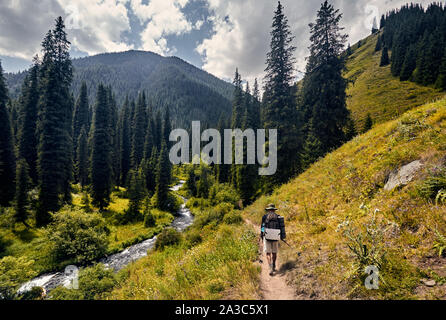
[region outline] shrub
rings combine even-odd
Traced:
[[[51,245],[51,250],[55,260],[59,262],[69,260],[82,264],[90,262],[104,255],[107,251],[109,230],[105,225],[104,219],[96,213],[92,214],[87,214],[79,209],[73,209],[65,208],[60,212],[53,215],[53,223],[47,228],[46,233]]]
[[[190,198],[187,203],[187,207],[191,209],[198,208],[206,208],[211,206],[211,202],[209,200],[200,198]]]
[[[236,207],[239,201],[240,201],[240,197],[237,192],[231,185],[227,184],[216,184],[214,185],[213,185],[209,193],[209,198],[211,201],[213,205],[214,205],[222,203],[229,203],[235,207]]]
[[[437,169],[430,172],[429,176],[423,182],[419,188],[419,192],[421,196],[427,199],[433,200],[437,200],[438,203],[443,199],[442,195],[446,188],[446,169]]]
[[[238,212],[233,211],[228,214],[224,216],[223,221],[224,223],[232,225],[238,225],[242,223],[243,221],[243,219],[240,213]]]
[[[446,204],[446,189],[444,190],[440,190],[437,195],[435,201],[437,205],[440,204]]]
[[[0,299],[11,299],[15,298],[17,290],[21,284],[38,274],[31,268],[35,261],[29,260],[25,257],[16,258],[11,256],[8,256],[0,259]]]
[[[188,243],[189,247],[192,247],[202,243],[203,240],[201,235],[199,231],[197,230],[192,230],[188,232],[186,236],[186,239]]]
[[[106,294],[112,291],[117,284],[117,277],[113,271],[113,270],[105,268],[103,264],[97,264],[95,266],[83,269],[79,272],[79,289],[75,290],[62,287],[57,288],[50,293],[50,298],[54,300],[99,300],[104,299]]]
[[[158,250],[162,250],[166,247],[169,246],[173,246],[179,244],[181,241],[181,233],[175,229],[173,228],[165,228],[157,238],[155,245],[155,249]]]
[[[6,250],[7,246],[7,242],[4,240],[2,235],[0,233],[0,257],[3,256]]]
[[[438,253],[440,258],[441,257],[446,254],[446,236],[442,235],[437,229],[436,231],[436,239],[434,244],[434,248]]]
[[[144,219],[144,226],[147,228],[154,227],[156,224],[156,220],[152,213],[151,214],[150,210],[147,210]]]
[[[34,287],[30,290],[25,292],[20,298],[20,300],[43,300],[44,296],[44,289],[41,287]]]
[[[359,230],[352,225],[348,220],[338,226],[338,231],[342,230],[347,242],[347,246],[354,255],[356,260],[355,263],[357,271],[361,273],[365,267],[373,265],[381,269],[383,265],[385,257],[385,252],[383,239],[384,235],[384,228],[378,224],[376,217],[376,211],[369,222],[365,226],[365,230]],[[368,213],[369,209],[366,207],[361,208]]]

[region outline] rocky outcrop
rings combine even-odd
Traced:
[[[419,160],[418,160],[402,167],[396,171],[391,173],[385,186],[384,187],[385,190],[390,191],[402,186],[404,186],[411,182],[419,171],[424,167],[423,163]]]

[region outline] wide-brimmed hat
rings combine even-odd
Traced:
[[[269,204],[267,208],[264,210],[269,211],[271,210],[276,211],[278,210],[275,206],[274,204]]]

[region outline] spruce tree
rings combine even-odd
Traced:
[[[197,184],[197,197],[207,199],[209,196],[209,191],[211,186],[210,177],[209,178],[210,174],[208,167],[206,165],[202,164],[201,166],[200,164],[200,171],[199,178]]]
[[[73,138],[75,142],[74,150],[77,151],[77,141],[79,137],[82,127],[88,132],[90,128],[89,125],[89,114],[88,93],[87,86],[84,81],[81,86],[80,93],[76,103],[73,118]]]
[[[318,12],[316,23],[310,24],[311,40],[310,52],[303,87],[302,100],[305,123],[312,123],[313,128],[307,128],[306,145],[314,144],[317,139],[323,153],[330,152],[346,141],[345,130],[350,114],[346,106],[346,93],[347,81],[342,74],[345,67],[345,61],[341,54],[348,36],[342,34],[343,29],[339,25],[343,15],[325,0]]]
[[[244,205],[248,205],[252,203],[256,192],[257,168],[254,164],[245,164],[237,166],[237,188],[238,190]],[[243,120],[242,130],[252,129],[256,130],[256,120],[257,116],[254,110],[254,105],[253,96],[251,96],[249,87],[249,83],[247,83],[245,93],[245,112]],[[244,154],[244,158],[246,162],[247,156],[247,147],[245,144],[243,148]]]
[[[352,54],[353,53],[351,47],[351,46],[349,42],[346,52],[347,57],[350,57]]]
[[[15,164],[15,160],[13,140],[11,127],[10,116],[7,110],[8,93],[2,67],[0,62],[0,206],[8,206],[14,197]]]
[[[159,156],[156,172],[156,186],[155,201],[155,205],[158,209],[166,211],[170,209],[169,198],[169,182],[171,178],[169,174],[170,174],[169,165],[169,159],[168,155],[169,151],[165,141],[163,141]]]
[[[411,77],[416,67],[416,60],[417,56],[416,55],[416,51],[414,46],[411,46],[408,50],[405,57],[400,76],[400,81],[405,81],[410,80]]]
[[[233,79],[234,89],[232,107],[232,112],[231,129],[241,129],[242,125],[245,107],[244,95],[242,85],[242,80],[237,67],[235,74],[234,81]],[[237,175],[238,165],[235,165],[235,156],[234,152],[236,147],[232,144],[232,148],[233,152],[232,157],[233,161],[232,162],[233,165],[230,168],[230,181],[235,188],[237,188]]]
[[[137,104],[136,105],[135,113],[133,123],[133,134],[132,143],[131,160],[133,169],[138,168],[143,158],[144,152],[144,145],[146,126],[146,119],[147,121],[146,110],[147,106],[146,103],[145,92],[139,95]]]
[[[364,123],[362,132],[365,133],[372,129],[373,125],[373,120],[370,113],[368,113]]]
[[[302,170],[308,169],[307,168],[325,154],[323,146],[321,142],[316,135],[314,129],[311,119],[309,126],[308,131],[305,142],[302,149],[301,158],[301,164]]]
[[[30,178],[28,172],[28,166],[26,160],[22,159],[17,162],[16,186],[15,201],[15,212],[14,216],[15,222],[19,223],[23,223],[28,228],[26,221],[29,215],[29,198],[28,193],[30,189]]]
[[[389,65],[390,63],[388,52],[388,47],[387,49],[386,45],[382,51],[382,54],[380,63],[380,67],[383,67]]]
[[[374,18],[371,32],[373,33],[371,34],[374,34],[378,32],[379,31],[377,23],[377,20],[375,16]]]
[[[88,144],[87,135],[85,127],[82,127],[77,141],[76,164],[77,181],[78,181],[83,189],[87,185],[88,181]]]
[[[446,91],[446,49],[443,57],[441,67],[440,65],[439,75],[436,81],[436,87],[444,91]]]
[[[157,168],[158,167],[159,155],[158,150],[156,146],[153,146],[150,158],[146,159],[144,165],[144,173],[146,181],[146,188],[149,193],[153,195],[156,191]]]
[[[385,20],[385,15],[383,15],[381,16],[380,25],[380,29],[383,29],[385,26],[386,18]]]
[[[197,195],[196,177],[195,172],[194,166],[193,166],[189,169],[188,174],[188,176],[186,180],[186,187],[190,192],[192,197],[196,197]]]
[[[130,178],[130,182],[128,190],[129,200],[129,208],[126,214],[129,215],[128,220],[132,222],[139,221],[137,220],[142,220],[143,216],[140,212],[141,208],[145,195],[145,188],[143,176],[141,169],[137,170],[131,170],[129,173]]]
[[[44,54],[40,72],[40,83],[39,118],[37,126],[38,138],[38,167],[40,187],[39,202],[39,207],[36,217],[36,222],[39,226],[47,224],[50,220],[50,212],[57,212],[62,204],[61,199],[69,203],[71,194],[70,185],[72,174],[72,157],[73,153],[72,136],[72,121],[73,103],[70,91],[72,76],[72,67],[69,53],[70,43],[67,38],[63,21],[60,16],[56,21],[55,29],[48,32],[42,44]]]
[[[115,97],[112,91],[111,86],[107,90],[109,109],[110,109],[109,122],[109,134],[111,142],[111,150],[112,172],[113,172],[112,177],[113,184],[118,187],[120,183],[121,167],[120,156],[121,142],[118,121],[119,123],[118,111]]]
[[[243,110],[244,110],[243,105],[244,104],[243,100],[243,96],[242,81],[241,76],[239,72],[237,67],[235,74],[233,82],[234,86],[233,100],[232,105],[232,126],[231,124],[232,129],[240,129],[242,124]]]
[[[278,129],[278,148],[277,152],[278,160],[278,165],[276,174],[265,179],[265,190],[269,190],[272,186],[280,184],[285,182],[297,172],[298,159],[296,159],[300,146],[298,130],[298,122],[295,102],[292,87],[295,60],[293,56],[295,48],[292,44],[294,38],[291,33],[288,21],[283,11],[283,6],[279,2],[273,18],[271,35],[270,50],[267,55],[264,84],[263,115],[265,121],[264,125],[265,129]]]
[[[18,118],[18,157],[25,159],[29,167],[29,174],[34,185],[37,185],[38,181],[37,166],[37,143],[36,130],[38,111],[39,92],[38,91],[38,81],[39,65],[38,58],[36,57],[33,65],[24,81],[20,98],[20,108]]]
[[[121,111],[120,120],[120,125],[121,129],[120,133],[121,139],[121,144],[120,142],[121,147],[120,152],[121,150],[121,185],[125,187],[127,180],[127,176],[129,171],[131,167],[131,161],[130,157],[131,149],[131,127],[130,129],[131,121],[131,116],[130,103],[127,96],[124,105]]]
[[[216,176],[219,183],[226,183],[230,181],[230,169],[231,165],[227,165],[223,163],[215,166],[216,170]],[[224,136],[224,130],[228,128],[229,126],[229,121],[230,120],[226,121],[224,115],[221,115],[217,126],[217,129],[222,137]]]
[[[155,145],[155,132],[154,134],[155,127],[153,118],[152,109],[151,107],[148,108],[147,117],[147,126],[145,139],[144,146],[144,159],[148,160],[151,156],[153,148]]]
[[[93,204],[97,206],[102,210],[108,206],[110,200],[110,196],[112,185],[111,180],[112,174],[111,143],[109,135],[109,119],[110,113],[107,96],[107,91],[101,83],[98,88],[97,98],[93,122],[92,153],[91,165],[92,191]]]
[[[349,141],[354,138],[357,134],[357,133],[354,120],[350,117],[349,118],[346,125],[345,132],[346,140]]]
[[[261,114],[260,116],[261,110],[261,103],[260,92],[257,78],[256,77],[254,84],[252,100],[252,117],[254,120],[254,124],[253,129],[257,129],[261,128]]]
[[[163,137],[162,121],[162,117],[160,111],[158,110],[155,115],[152,122],[153,126],[154,136],[154,143],[158,150],[160,150],[162,145]]]
[[[377,52],[381,51],[382,47],[382,40],[381,36],[378,36],[377,42],[375,48],[375,52]]]
[[[170,148],[171,144],[169,140],[169,138],[171,131],[171,124],[169,108],[168,106],[165,113],[165,116],[163,122],[163,139],[166,143],[167,153],[169,153]],[[172,165],[170,161],[168,161],[166,167],[167,172],[166,173],[166,177],[170,178],[169,179],[168,182],[169,186],[171,182],[171,177]]]

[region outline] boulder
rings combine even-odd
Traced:
[[[399,187],[404,186],[411,182],[419,171],[423,168],[423,164],[419,159],[402,167],[397,171],[391,173],[385,186],[384,187],[385,190],[390,191],[394,189]]]

